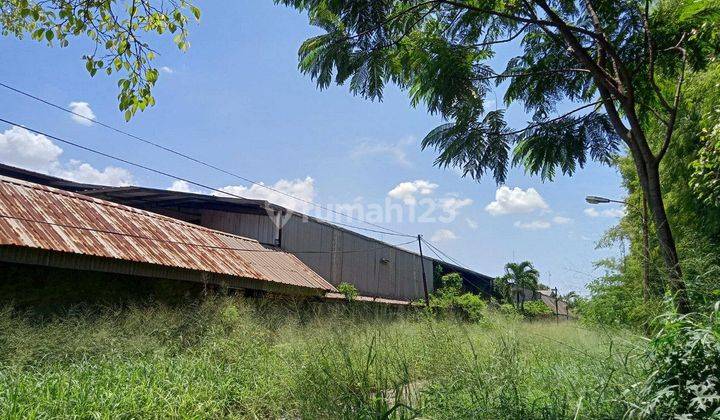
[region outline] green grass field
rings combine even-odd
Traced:
[[[222,418],[621,418],[633,396],[625,392],[642,377],[642,343],[629,335],[588,330],[571,323],[527,323],[490,314],[480,323],[471,324],[449,319],[438,319],[420,311],[394,313],[385,309],[250,301],[220,296],[195,303],[167,306],[160,304],[68,310],[60,315],[41,315],[9,309],[0,310],[0,418],[150,418],[155,417]]]

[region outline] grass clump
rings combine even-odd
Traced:
[[[628,337],[581,329],[573,324],[523,323],[484,311],[483,323],[467,323],[451,317],[442,320],[424,311],[397,311],[376,307],[258,301],[226,297],[212,297],[171,307],[158,303],[122,307],[90,308],[40,317],[8,308],[0,311],[0,418],[64,417],[325,418],[573,418],[578,412],[582,418],[616,418],[626,412],[623,391],[639,379],[639,367],[632,357],[637,342]]]

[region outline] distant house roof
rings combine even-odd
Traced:
[[[542,301],[555,313],[562,316],[569,316],[568,307],[566,302],[560,299],[557,299],[557,303],[553,295],[553,291],[549,289],[538,290],[540,300]],[[556,310],[556,302],[557,304],[557,313]]]
[[[0,258],[16,260],[22,256],[16,248],[30,249],[124,261],[199,273],[206,277],[215,275],[225,279],[250,279],[256,287],[267,289],[277,286],[326,292],[337,290],[292,254],[262,245],[255,240],[208,229],[172,218],[71,192],[0,176]]]

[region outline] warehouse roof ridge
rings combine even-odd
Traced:
[[[267,211],[268,209],[291,212],[297,215],[388,247],[401,250],[420,257],[418,252],[397,246],[384,241],[344,227],[340,224],[309,215],[263,200],[220,196],[139,186],[107,186],[77,182],[16,167],[0,163],[0,174],[46,185],[109,201],[119,201],[125,205],[131,206],[146,204],[161,200],[167,205],[173,202],[185,204],[189,202],[202,202],[220,206],[229,206],[254,207]],[[427,255],[423,255],[427,259],[433,260],[454,270],[471,273],[492,282],[492,277],[460,265]]]
[[[75,193],[56,188],[18,179],[0,175],[0,181],[4,182],[17,184],[26,187],[45,191],[52,194],[56,194],[81,200],[89,201],[102,206],[106,206],[116,208],[122,211],[138,214],[149,217],[192,228],[211,232],[216,235],[225,236],[249,242],[259,243],[257,240],[221,231],[215,230],[156,213],[117,203],[110,201],[99,199],[88,195]],[[189,245],[202,246],[202,244],[187,244]],[[134,188],[144,188],[142,187],[131,187]],[[241,248],[236,250],[242,251]]]
[[[235,279],[248,279],[255,282],[252,286],[260,288],[276,288],[280,285],[307,290],[336,291],[334,287],[291,253],[267,247],[256,240],[211,229],[151,212],[26,181],[0,176],[0,242],[3,259],[17,260],[30,257],[16,250],[25,249],[36,252],[52,252],[74,256],[116,260],[200,273],[208,273]],[[118,228],[118,232],[109,231],[107,227]],[[38,261],[38,255],[33,255],[34,261]],[[198,243],[218,248],[208,248]],[[194,278],[206,278],[205,274]],[[122,269],[133,271],[129,266]]]

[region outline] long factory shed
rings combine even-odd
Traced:
[[[334,287],[290,253],[261,244],[255,240],[205,228],[172,218],[107,201],[20,180],[0,176],[0,261],[6,263],[49,267],[216,284],[237,289],[248,289],[295,295],[322,296],[329,292],[338,292]]]
[[[323,220],[287,209],[263,200],[241,199],[233,197],[223,197],[134,186],[114,187],[78,183],[6,165],[0,164],[0,175],[24,180],[147,211],[176,219],[187,223],[255,240],[263,246],[278,248],[294,256],[333,287],[345,282],[353,284],[362,296],[407,301],[422,299],[424,295],[422,268],[424,268],[429,293],[433,291],[433,273],[438,266],[444,272],[459,272],[462,276],[467,290],[489,296],[493,294],[493,278],[451,263],[424,255],[422,262],[419,254],[358,233]]]

